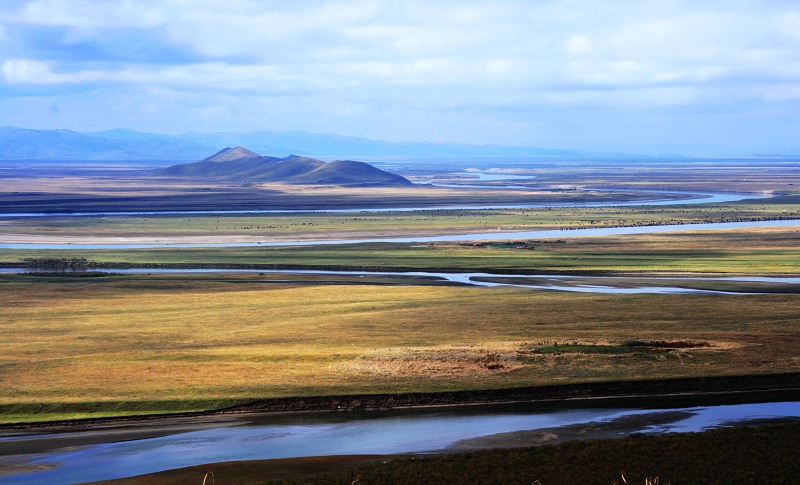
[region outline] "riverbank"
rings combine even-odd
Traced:
[[[307,456],[311,463],[315,463],[314,455],[379,453],[392,455],[380,457],[384,461],[398,458],[397,454],[426,452],[435,454],[560,443],[566,441],[619,437],[661,428],[690,431],[739,423],[758,424],[797,420],[800,416],[793,406],[800,393],[772,392],[681,394],[589,399],[526,403],[474,403],[458,406],[423,406],[389,409],[328,412],[275,413],[171,417],[158,420],[117,423],[93,423],[81,431],[72,429],[13,436],[0,441],[0,474],[23,483],[73,483],[161,470],[216,460],[221,461],[244,457],[282,458]],[[273,469],[276,462],[251,462],[247,466]],[[335,459],[320,459],[328,469],[342,465]],[[290,468],[306,459],[278,461]],[[241,465],[228,463],[220,467],[227,473]],[[103,465],[91,470],[85,468],[101,458]],[[157,463],[141,462],[151,452]],[[310,471],[295,467],[293,477]],[[360,437],[354,441],[350,439],[352,432]],[[206,465],[207,469],[220,469],[213,465]]]
[[[68,438],[68,445],[110,442],[140,437],[153,437],[171,433],[178,429],[192,430],[229,424],[239,424],[254,415],[329,412],[341,413],[377,410],[389,410],[518,403],[538,403],[544,406],[574,407],[623,407],[627,405],[673,407],[745,403],[800,399],[800,372],[793,373],[587,383],[503,389],[491,389],[470,391],[293,397],[256,400],[220,409],[196,412],[80,419],[60,421],[6,424],[0,425],[0,437],[73,432],[77,433],[90,432],[92,436],[76,436]],[[37,452],[62,446],[58,443],[40,441],[36,444],[31,442],[27,452]],[[7,454],[11,450],[0,441],[0,455]]]
[[[462,242],[330,244],[311,246],[167,247],[143,249],[107,249],[66,245],[63,249],[12,249],[0,247],[0,260],[10,267],[17,267],[27,259],[85,259],[98,267],[121,267],[301,269],[376,271],[481,272],[499,274],[577,274],[588,275],[650,273],[800,274],[800,253],[796,250],[800,236],[796,226],[786,226],[713,231],[689,231],[592,237],[559,237],[552,239],[504,239],[489,243]],[[579,231],[562,231],[574,235]]]
[[[342,270],[325,269],[318,267],[303,269],[274,269],[265,265],[213,265],[150,264],[141,266],[99,263],[82,260],[54,259],[24,260],[19,267],[5,267],[0,262],[0,278],[35,278],[49,281],[106,278],[120,278],[157,280],[162,278],[185,277],[223,279],[245,283],[270,283],[362,285],[399,285],[431,286],[456,285],[494,287],[513,287],[533,289],[592,293],[645,294],[668,293],[745,294],[785,294],[800,293],[800,277],[787,275],[703,274],[595,272],[577,271],[567,274],[548,272],[526,274],[510,272],[487,273],[444,271],[439,272],[362,269],[346,267]]]
[[[132,238],[113,236],[98,237],[40,236],[32,238],[26,235],[9,234],[2,237],[10,242],[0,243],[1,249],[34,250],[85,250],[183,248],[270,247],[295,246],[330,246],[395,243],[414,243],[469,242],[480,247],[486,243],[502,241],[520,241],[540,239],[560,240],[565,239],[667,233],[690,231],[720,231],[742,229],[795,227],[800,225],[800,218],[784,218],[749,220],[741,222],[700,222],[673,224],[640,224],[629,226],[585,227],[519,231],[508,228],[486,232],[463,233],[425,236],[391,236],[384,232],[379,234],[355,235],[346,239],[336,239],[327,235],[322,239],[320,234],[283,238],[235,236],[181,236],[177,238],[156,238],[149,236]]]

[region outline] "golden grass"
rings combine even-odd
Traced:
[[[153,280],[141,277],[95,281],[28,281],[12,278],[0,283],[0,332],[4,337],[0,345],[0,404],[208,399],[234,399],[364,392],[426,391],[520,386],[568,382],[794,371],[800,364],[800,298],[792,295],[736,296],[708,295],[584,295],[505,288],[344,286],[336,285],[297,286],[249,281]],[[569,354],[525,357],[518,352],[528,343],[569,341],[595,343],[650,339],[704,341],[713,346],[651,355]]]

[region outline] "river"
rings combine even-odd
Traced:
[[[332,245],[368,243],[415,243],[448,242],[548,239],[564,239],[568,238],[660,233],[683,231],[695,231],[719,230],[764,227],[789,227],[800,226],[800,219],[732,222],[688,224],[658,225],[618,227],[524,231],[506,232],[485,232],[451,235],[372,238],[333,240],[327,239],[292,241],[235,242],[213,243],[139,243],[135,244],[119,243],[75,244],[65,243],[0,243],[0,248],[11,249],[133,249],[166,248],[219,247],[251,247]]]
[[[235,269],[193,268],[110,268],[86,270],[90,272],[103,272],[123,274],[238,274],[247,273],[263,275],[289,275],[295,277],[292,281],[301,282],[304,275],[325,275],[340,276],[408,278],[407,284],[421,284],[419,278],[427,278],[474,286],[497,287],[514,287],[544,290],[615,294],[674,294],[681,293],[704,294],[743,294],[787,292],[787,288],[800,287],[800,277],[774,276],[708,277],[654,277],[632,276],[588,276],[480,273],[476,272],[386,272],[364,271]],[[0,273],[24,273],[36,270],[30,268],[0,267]],[[369,283],[369,280],[360,280],[354,284]],[[735,283],[748,290],[737,289]],[[698,282],[707,288],[697,288]]]
[[[557,434],[565,427],[594,423],[611,423],[628,420],[623,429],[615,428],[613,434],[686,432],[697,431],[744,421],[783,418],[800,418],[800,402],[791,401],[668,408],[610,407],[568,408],[544,408],[539,404],[517,404],[417,409],[398,411],[376,411],[278,416],[252,416],[241,422],[229,422],[206,429],[175,433],[153,438],[103,443],[68,449],[58,449],[29,457],[28,463],[40,467],[39,471],[0,477],[0,483],[58,485],[119,478],[187,466],[224,461],[353,454],[435,453],[467,442],[472,450],[481,446],[474,438],[508,432],[546,429]],[[53,440],[57,434],[0,438],[0,445],[23,440]]]
[[[579,202],[561,202],[514,204],[489,204],[472,206],[462,205],[450,205],[419,207],[398,207],[298,210],[203,210],[181,211],[108,211],[76,212],[25,212],[0,214],[0,218],[68,217],[130,216],[175,215],[275,214],[308,213],[375,213],[444,210],[521,209],[529,209],[553,207],[601,207],[646,206],[718,203],[734,202],[749,199],[758,199],[770,197],[764,194],[691,192],[636,189],[635,192],[647,194],[652,197],[646,200],[619,202],[599,202],[595,203]],[[499,185],[497,186],[477,186],[477,187],[497,189],[512,189],[516,187],[512,185]],[[585,190],[602,191],[611,191],[611,189],[595,188],[588,188]],[[673,198],[676,194],[684,197]],[[454,186],[464,188],[464,185]]]

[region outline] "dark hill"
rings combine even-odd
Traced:
[[[241,146],[233,148],[226,148],[201,161],[212,162],[221,162],[236,161],[246,159],[253,159],[253,160],[266,158],[258,154]]]
[[[171,166],[159,171],[158,175],[198,177],[233,177],[240,178],[251,173],[259,173],[266,170],[271,165],[281,160],[273,157],[265,157],[241,147],[226,148],[198,162]]]
[[[412,183],[400,175],[390,173],[363,162],[344,160],[338,160],[323,165],[310,172],[293,177],[287,181],[294,184],[329,184],[359,186],[407,185]]]
[[[307,157],[293,156],[289,156],[277,162],[269,167],[268,171],[258,176],[253,177],[254,180],[283,181],[313,171],[325,165],[325,163],[319,160]]]
[[[224,149],[198,162],[172,166],[159,171],[158,175],[185,177],[221,177],[253,182],[283,182],[295,184],[327,184],[355,186],[411,185],[404,177],[384,171],[363,162],[351,161],[335,161],[327,163],[312,158],[292,155],[284,158],[266,157],[242,147]]]

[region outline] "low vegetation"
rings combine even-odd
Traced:
[[[278,268],[446,271],[482,271],[491,273],[516,272],[521,273],[574,272],[593,273],[616,272],[681,272],[771,274],[800,274],[800,234],[793,228],[784,228],[760,228],[744,230],[669,233],[524,241],[513,244],[479,245],[472,243],[385,243],[308,246],[195,248],[170,248],[127,250],[22,250],[0,249],[0,260],[10,265],[24,262],[25,258],[74,258],[79,255],[99,264],[114,265],[152,265]],[[534,250],[519,250],[514,248],[523,243]]]
[[[564,343],[553,342],[552,344],[531,344],[524,346],[533,354],[567,354],[571,353],[590,354],[628,354],[632,353],[665,354],[685,349],[707,348],[712,346],[707,342],[671,341],[634,341],[617,344],[587,344],[573,341]]]
[[[519,289],[414,285],[403,286],[331,284],[325,281],[294,284],[255,274],[190,276],[150,275],[80,279],[61,277],[6,276],[0,279],[0,333],[0,374],[5,385],[0,395],[0,420],[6,422],[202,410],[268,397],[488,389],[567,383],[678,377],[777,373],[796,371],[800,328],[800,302],[796,295],[624,295],[576,294]],[[548,352],[553,343],[582,350],[578,352]],[[617,352],[592,352],[600,348],[624,349]]]
[[[488,232],[503,232],[559,229],[570,230],[586,228],[774,220],[800,218],[800,200],[790,199],[779,201],[753,201],[738,203],[667,206],[589,207],[556,207],[521,209],[465,210],[425,210],[406,212],[372,213],[353,212],[331,213],[309,212],[297,214],[254,214],[111,215],[107,216],[27,218],[10,219],[0,226],[0,235],[12,236],[47,237],[53,242],[78,238],[85,243],[91,238],[184,238],[235,237],[255,241],[277,241],[297,239],[338,239]]]
[[[69,257],[39,258],[30,257],[28,258],[23,258],[21,262],[27,267],[36,270],[52,271],[56,272],[83,271],[92,267],[95,263],[89,262],[86,258],[78,257]]]

